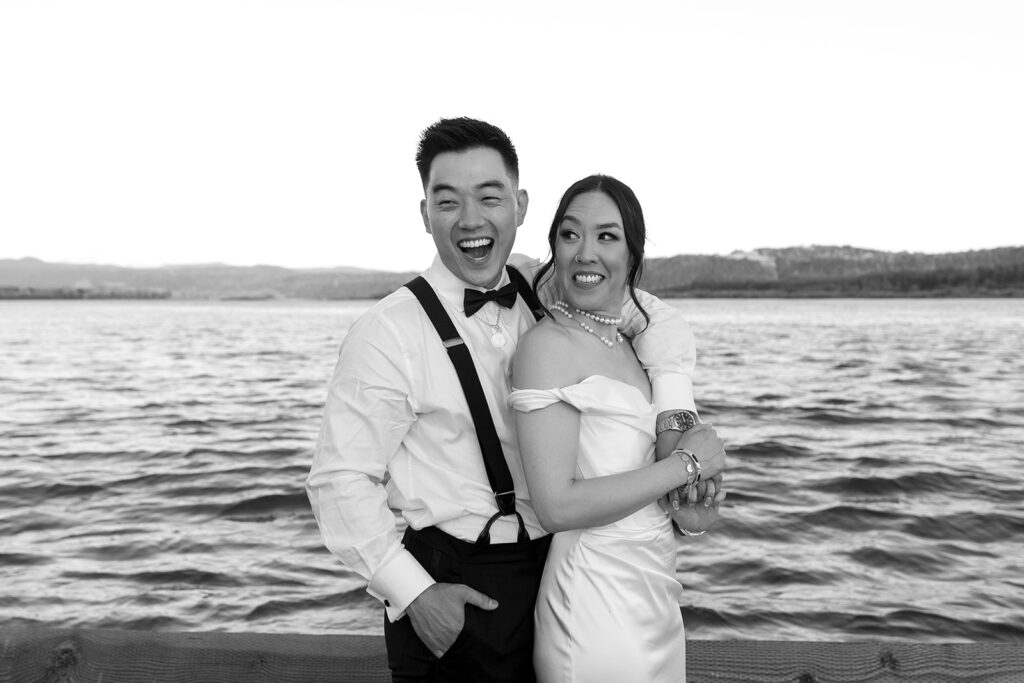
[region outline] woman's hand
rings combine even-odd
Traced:
[[[681,505],[702,504],[706,506],[721,502],[725,496],[723,488],[723,474],[721,470],[709,477],[702,456],[704,449],[697,450],[687,445],[688,441],[684,439],[685,435],[698,430],[711,432],[700,441],[710,448],[716,441],[721,450],[721,459],[724,463],[724,447],[711,426],[702,423],[678,436],[674,442],[670,437],[678,433],[666,431],[659,435],[656,450],[658,460],[673,456],[672,451],[676,448],[686,448],[694,452],[702,466],[702,479],[697,485],[689,487],[681,487],[671,490],[664,502],[668,511],[678,510]],[[724,467],[716,461],[713,466]]]
[[[685,449],[694,453],[700,463],[702,479],[712,479],[724,471],[726,452],[722,441],[710,424],[699,424],[684,432],[680,437],[675,447],[677,449]]]

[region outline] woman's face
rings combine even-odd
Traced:
[[[554,256],[557,282],[563,297],[571,306],[596,313],[618,316],[625,296],[626,282],[630,266],[630,258],[621,214],[615,202],[601,191],[591,191],[576,196],[570,203],[556,233]]]

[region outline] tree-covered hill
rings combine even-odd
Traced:
[[[811,246],[738,252],[728,255],[682,255],[647,260],[642,287],[663,297],[728,296],[1024,296],[1024,246],[941,254],[878,251],[845,246]],[[375,299],[387,294],[412,278],[415,273],[368,270],[346,267],[323,269],[291,269],[273,266],[242,267],[213,264],[143,268],[43,262],[37,259],[0,260],[0,298],[119,298],[248,299],[294,298],[313,299]]]
[[[878,251],[845,246],[812,246],[737,252],[728,256],[681,256],[648,260],[642,285],[648,290],[663,296],[1024,296],[1024,246],[941,254]]]

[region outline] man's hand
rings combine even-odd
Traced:
[[[467,603],[486,610],[492,610],[498,607],[497,601],[463,584],[436,583],[424,590],[408,607],[406,611],[415,632],[420,639],[433,654],[439,658],[450,648],[462,630],[465,622],[465,611]]]
[[[671,512],[685,505],[702,505],[706,507],[720,503],[725,499],[726,494],[723,488],[723,475],[721,472],[710,479],[703,479],[695,485],[688,487],[682,487],[671,490],[667,497],[667,510]]]
[[[678,510],[669,510],[671,517],[679,528],[694,533],[699,533],[709,530],[719,517],[719,507],[717,503],[710,506],[706,506],[702,504],[681,506]]]
[[[726,452],[722,441],[710,424],[698,424],[681,435],[675,447],[687,449],[696,455],[701,465],[702,479],[712,479],[725,469]]]
[[[723,488],[723,472],[725,465],[725,454],[724,445],[710,424],[699,424],[682,434],[671,430],[663,432],[657,437],[656,458],[660,460],[670,456],[675,448],[685,448],[695,453],[702,465],[702,480],[695,486],[673,489],[668,495],[666,510],[673,511],[686,504],[709,506],[723,501],[725,496]]]

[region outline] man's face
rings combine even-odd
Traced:
[[[458,152],[445,152],[435,157],[431,164],[424,199],[421,203],[421,213],[427,232],[431,234],[442,261],[450,271],[465,282],[484,288],[493,288],[498,282],[514,243],[517,230],[525,216],[528,200],[526,192],[519,189],[507,171],[500,154],[495,149],[480,147]]]

